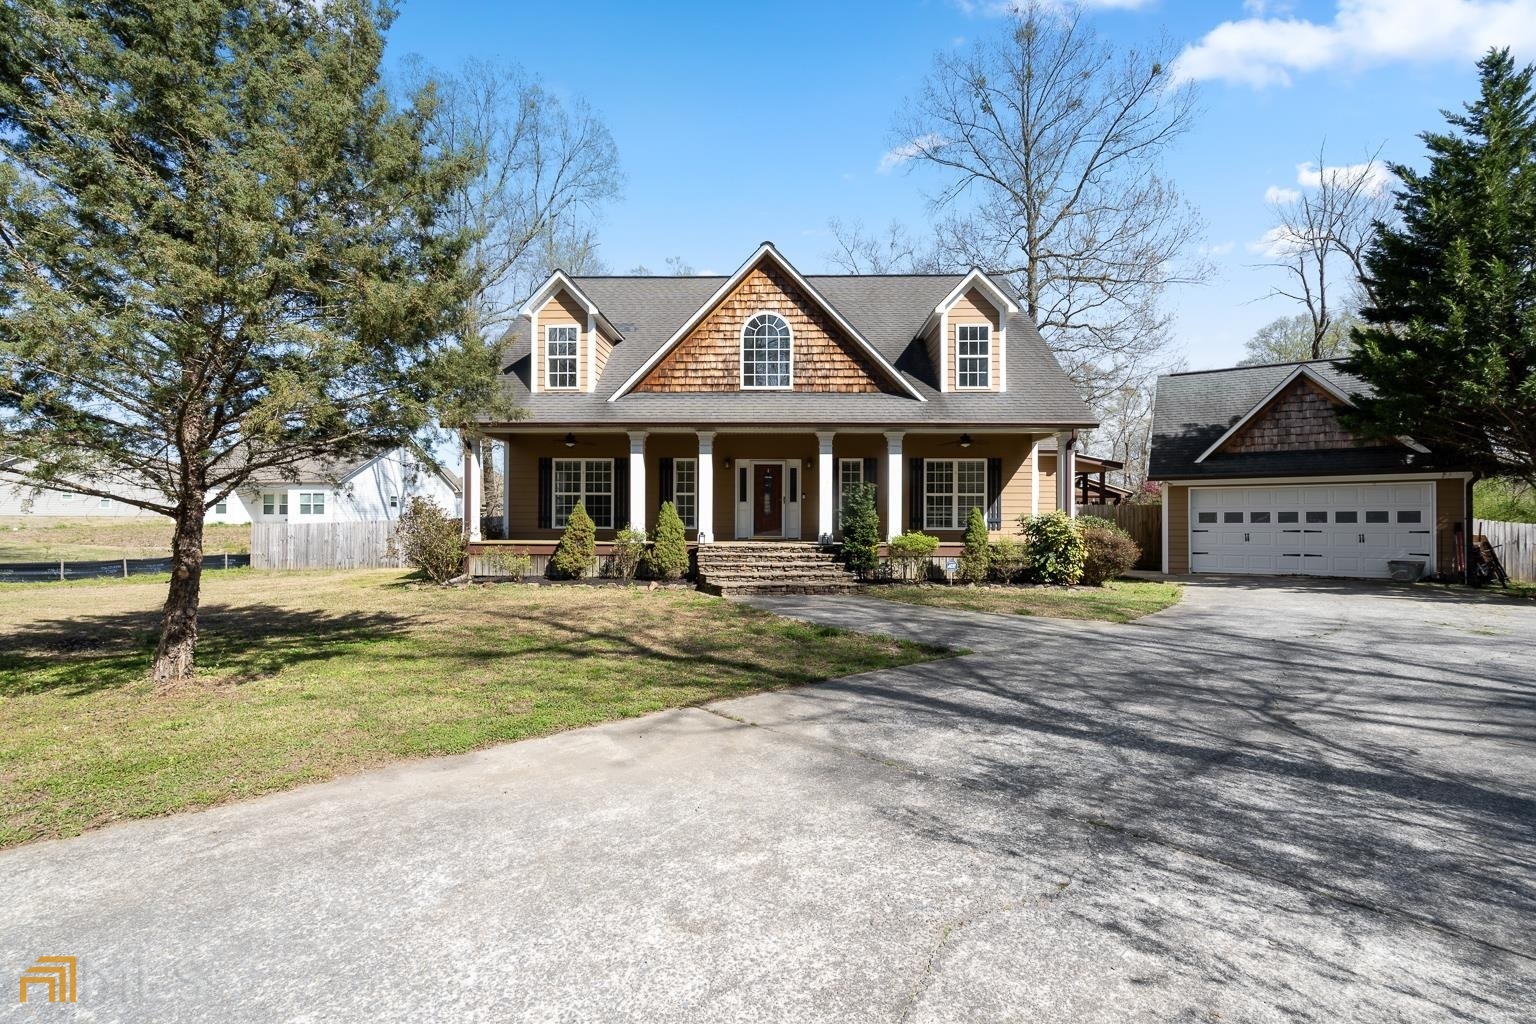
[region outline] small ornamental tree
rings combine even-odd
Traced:
[[[973,584],[986,582],[990,568],[990,546],[984,514],[980,507],[972,507],[963,539],[962,553],[958,563],[957,578],[963,582]]]
[[[1076,523],[1063,511],[1057,510],[1048,513],[1020,517],[1020,524],[1030,564],[1029,576],[1038,582],[1055,585],[1075,585],[1081,581],[1086,553],[1083,539]]]
[[[391,541],[392,552],[435,582],[441,584],[459,575],[463,568],[465,545],[461,521],[448,515],[437,503],[428,498],[417,496],[411,498],[398,520]]]
[[[547,566],[547,575],[552,579],[578,579],[590,574],[595,556],[595,524],[582,505],[578,503],[569,515],[567,525]]]
[[[849,570],[862,578],[871,578],[878,571],[879,523],[873,489],[868,483],[857,483],[847,487],[844,492],[842,511],[842,560]]]
[[[654,578],[662,580],[674,580],[682,578],[688,572],[689,566],[685,526],[673,503],[668,501],[662,504],[654,533],[654,544],[646,559],[648,573]]]

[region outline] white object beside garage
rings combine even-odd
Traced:
[[[1423,562],[1425,573],[1435,572],[1435,525],[1434,488],[1432,483],[1393,483],[1224,487],[1193,487],[1190,492],[1190,568],[1197,573],[1293,574],[1342,577],[1389,578],[1391,561]]]

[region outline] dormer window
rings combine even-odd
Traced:
[[[792,359],[791,351],[792,339],[790,327],[784,319],[770,312],[753,316],[744,326],[742,338],[742,371],[741,384],[744,389],[786,389],[791,387]]]
[[[957,326],[957,349],[956,356],[957,386],[961,389],[986,389],[990,387],[991,356],[990,351],[990,325],[964,325]]]
[[[546,386],[551,389],[574,389],[577,385],[577,355],[579,340],[579,328],[574,325],[551,326],[546,329]]]

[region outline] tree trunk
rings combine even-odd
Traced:
[[[203,494],[199,491],[186,496],[178,507],[173,541],[171,575],[168,595],[163,611],[160,637],[151,672],[156,688],[167,689],[191,679],[193,675],[203,554],[204,506]]]

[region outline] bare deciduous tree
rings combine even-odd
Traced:
[[[825,254],[829,262],[850,274],[888,274],[940,272],[948,268],[943,265],[931,239],[926,242],[926,247],[899,222],[891,221],[883,237],[867,231],[860,220],[845,221],[833,217],[827,222],[833,241],[833,248]]]
[[[1170,319],[1159,303],[1168,285],[1203,281],[1210,269],[1189,255],[1202,227],[1195,213],[1160,171],[1160,157],[1189,127],[1193,113],[1192,87],[1168,80],[1172,45],[1118,51],[1097,38],[1076,10],[1035,2],[1018,7],[1003,38],[982,40],[964,52],[941,52],[923,89],[898,117],[896,155],[909,165],[938,170],[945,184],[930,202],[946,215],[939,225],[940,261],[952,266],[973,264],[1011,277],[1028,311],[1088,400],[1096,405],[1164,360]]]
[[[510,322],[520,304],[557,267],[571,273],[601,272],[592,222],[604,203],[618,196],[622,180],[616,146],[606,126],[581,99],[561,100],[515,65],[470,60],[457,72],[437,71],[415,61],[408,64],[404,77],[409,86],[433,82],[439,102],[433,118],[436,134],[458,148],[477,151],[485,162],[481,175],[456,195],[454,227],[468,229],[478,240],[470,254],[484,283],[475,300],[480,330],[488,336],[497,336]]]
[[[1390,177],[1378,159],[1380,148],[1359,165],[1329,166],[1321,150],[1316,164],[1302,164],[1298,169],[1298,189],[1271,189],[1270,200],[1276,222],[1262,243],[1273,259],[1270,265],[1285,272],[1288,283],[1274,288],[1269,294],[1294,300],[1304,307],[1310,330],[1310,359],[1323,358],[1341,329],[1370,298],[1363,265],[1365,251],[1374,235],[1374,225],[1392,216]]]

